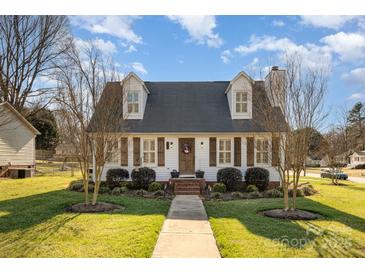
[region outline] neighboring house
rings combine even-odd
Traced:
[[[35,162],[35,136],[41,133],[35,128],[16,110],[8,103],[5,102],[0,104],[0,177],[23,178],[32,176],[34,174]]]
[[[58,160],[62,161],[67,160],[74,160],[76,159],[78,155],[78,151],[76,147],[71,143],[67,143],[63,142],[63,143],[58,144],[55,149],[55,154],[54,152],[53,158],[54,160]]]
[[[350,162],[349,167],[354,167],[361,164],[365,164],[365,151],[357,151],[359,152],[355,152],[349,156],[350,158]]]
[[[321,162],[321,159],[313,159],[312,157],[308,156],[306,158],[306,166],[309,167],[319,167]]]
[[[110,146],[112,153],[112,159],[104,166],[103,180],[108,169],[121,167],[127,169],[131,172],[133,168],[144,166],[153,168],[156,172],[157,180],[161,182],[169,181],[171,170],[179,170],[181,176],[194,176],[197,169],[205,172],[204,178],[208,181],[215,182],[218,170],[225,167],[234,167],[240,169],[244,175],[247,168],[253,166],[266,168],[270,173],[270,181],[279,183],[280,179],[278,172],[271,164],[271,158],[278,154],[278,146],[272,146],[272,138],[263,125],[259,123],[262,113],[253,102],[263,101],[267,103],[267,109],[272,108],[273,112],[277,114],[279,123],[277,128],[285,129],[285,122],[278,103],[268,97],[264,87],[269,84],[264,81],[255,81],[242,71],[231,81],[189,82],[145,82],[133,73],[128,74],[122,82],[113,82],[107,84],[101,97],[97,111],[109,111],[115,113],[115,118],[109,120],[108,131],[113,132],[116,139]],[[97,123],[93,117],[88,129],[91,134],[96,131]],[[283,71],[274,67],[271,72],[281,76]],[[110,97],[120,98],[122,93],[128,96],[121,102]]]

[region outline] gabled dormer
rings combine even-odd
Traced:
[[[145,84],[143,80],[141,80],[135,73],[131,72],[123,79],[121,83],[124,96],[123,105],[123,115],[124,119],[134,119],[138,120],[143,119],[147,98],[150,93]]]
[[[232,119],[252,119],[252,94],[253,90],[254,80],[244,72],[239,72],[229,84],[225,92],[228,102]]]

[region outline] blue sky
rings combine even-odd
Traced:
[[[257,79],[265,75],[268,66],[282,64],[283,52],[294,50],[301,53],[307,64],[313,66],[329,63],[331,69],[328,94],[326,98],[326,107],[331,113],[331,121],[335,119],[337,109],[344,105],[351,106],[357,101],[365,99],[365,17],[349,16],[72,16],[71,25],[74,35],[80,40],[96,40],[101,49],[107,54],[112,55],[122,72],[135,71],[142,79],[152,81],[168,81],[231,80],[239,71],[244,70]]]

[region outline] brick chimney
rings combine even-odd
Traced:
[[[268,97],[272,106],[278,107],[282,107],[283,102],[284,98],[283,99],[284,94],[285,82],[285,70],[281,68],[280,70],[278,66],[272,66],[271,70],[265,78],[265,89]]]

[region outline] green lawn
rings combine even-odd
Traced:
[[[309,180],[320,193],[313,196],[298,199],[298,207],[304,209],[321,213],[325,217],[314,221],[287,221],[274,219],[262,216],[256,212],[267,209],[282,207],[282,199],[271,199],[243,200],[224,202],[216,202],[210,201],[205,203],[211,225],[222,257],[365,257],[365,184],[347,183],[347,186],[334,186],[329,184],[329,180],[316,178],[305,178],[305,182]]]
[[[0,257],[150,257],[169,207],[169,201],[152,200],[128,197],[100,195],[100,200],[121,204],[126,208],[123,212],[108,214],[82,214],[66,213],[65,208],[75,203],[82,202],[83,194],[65,190],[70,181],[76,179],[68,176],[52,176],[44,175],[28,179],[6,180],[0,180]]]

